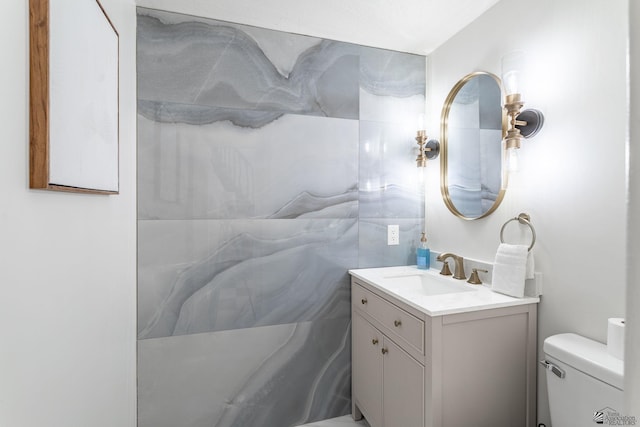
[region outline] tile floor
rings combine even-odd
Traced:
[[[368,427],[368,425],[364,419],[361,421],[354,421],[350,415],[340,417],[331,419],[312,423],[303,425],[298,427]]]

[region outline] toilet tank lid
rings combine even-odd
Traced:
[[[624,371],[624,362],[608,354],[606,345],[579,335],[571,333],[566,333],[551,336],[545,339],[543,348],[546,355],[553,358],[589,375],[617,388],[623,391]]]

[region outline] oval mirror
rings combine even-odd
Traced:
[[[506,184],[503,180],[502,165],[502,141],[506,127],[506,118],[502,106],[500,79],[495,75],[484,72],[475,72],[466,76],[455,85],[446,99],[441,118],[441,190],[445,203],[451,212],[461,218],[470,220],[483,218],[491,213],[498,207],[504,196]]]

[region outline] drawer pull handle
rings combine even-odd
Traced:
[[[379,341],[377,338],[373,338],[375,339],[372,339],[372,343],[373,345],[377,345]]]
[[[402,323],[401,320],[395,320],[394,322],[394,326],[397,327],[401,326]]]
[[[368,302],[366,298],[363,298],[361,301],[361,303],[364,304],[362,305],[367,304],[367,302]]]
[[[383,355],[388,353],[388,349],[386,348],[382,348],[381,351]]]

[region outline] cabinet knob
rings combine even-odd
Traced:
[[[379,341],[377,338],[373,338],[375,339],[372,339],[372,343],[373,345],[377,345]]]
[[[397,327],[401,326],[402,323],[401,320],[395,320],[394,322],[394,326]]]
[[[368,302],[366,298],[363,298],[361,301],[361,303],[364,304],[362,305],[367,304],[367,302]]]
[[[381,351],[383,355],[388,353],[388,349],[386,348],[382,348]]]

